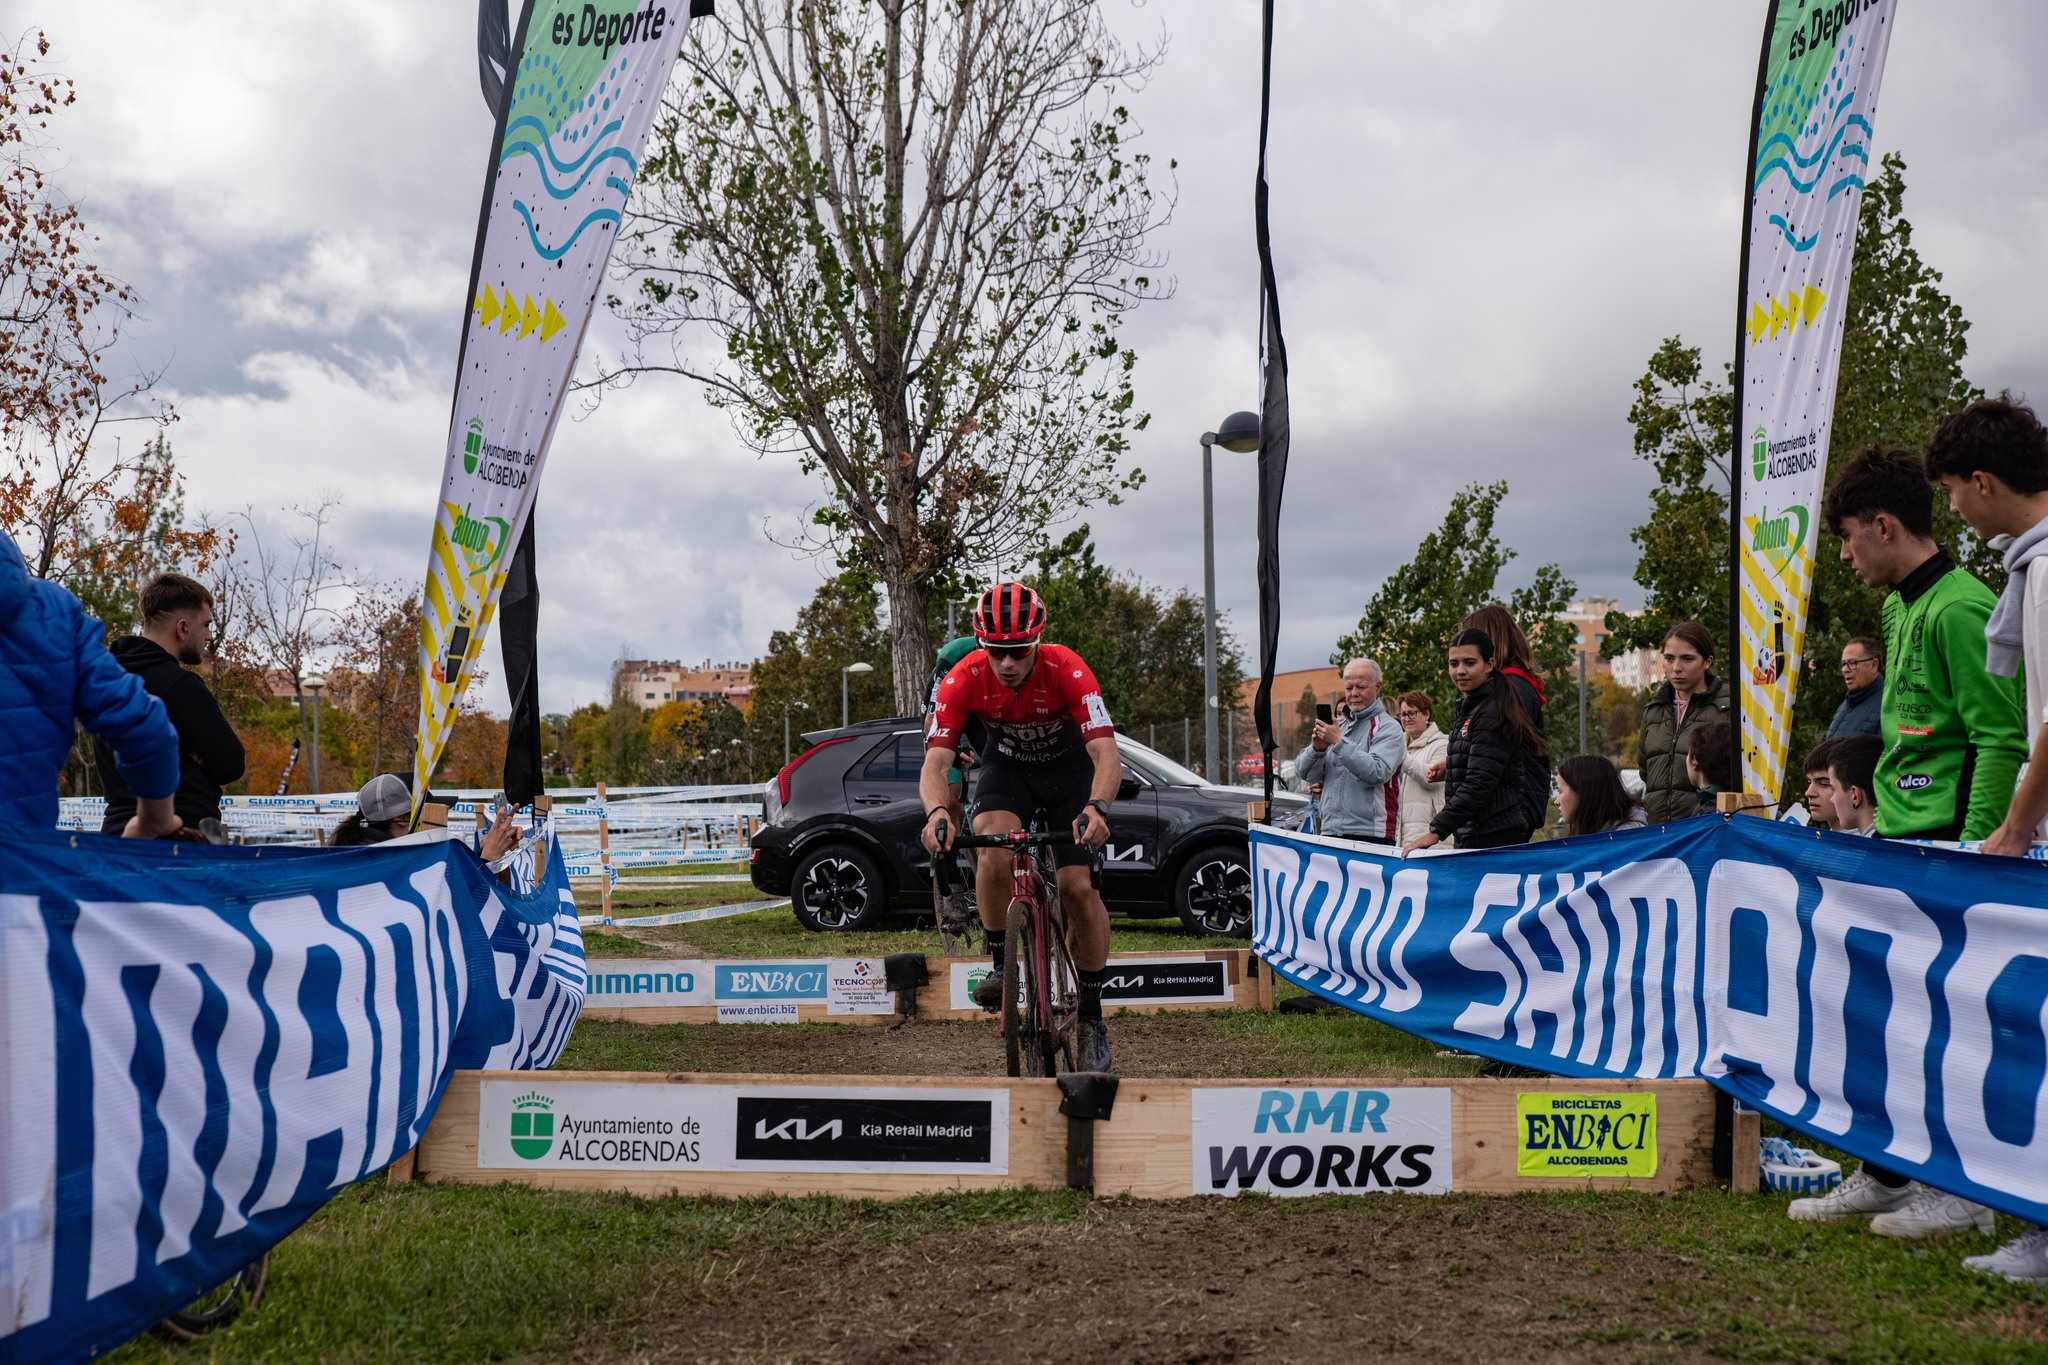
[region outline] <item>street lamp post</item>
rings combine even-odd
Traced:
[[[865,662],[856,662],[842,667],[842,729],[850,724],[849,691],[849,677],[853,674],[865,674],[873,671],[873,666]]]
[[[324,675],[315,674],[304,678],[304,689],[311,694],[311,727],[312,733],[310,779],[312,791],[316,794],[322,792],[320,772],[320,697],[327,681]]]
[[[1204,689],[1205,747],[1204,777],[1217,782],[1219,737],[1217,668],[1212,447],[1219,444],[1229,451],[1246,454],[1260,448],[1260,419],[1256,414],[1243,411],[1231,413],[1219,426],[1218,430],[1201,435],[1203,482],[1205,603],[1204,632]]]
[[[800,700],[786,701],[783,708],[784,714],[784,767],[791,761],[791,740],[790,713],[792,708],[809,711],[808,703]]]

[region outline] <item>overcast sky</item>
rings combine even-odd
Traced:
[[[1630,385],[1661,338],[1679,332],[1721,367],[1732,335],[1742,168],[1764,3],[1386,3],[1286,0],[1278,30],[1271,168],[1274,240],[1293,368],[1293,460],[1285,521],[1282,668],[1317,665],[1464,482],[1509,479],[1502,535],[1520,554],[1511,578],[1553,559],[1587,592],[1636,601],[1628,530],[1642,517],[1648,481],[1625,424]],[[125,359],[168,370],[182,420],[172,435],[194,509],[265,514],[337,492],[341,553],[368,576],[415,582],[424,569],[490,126],[476,80],[472,0],[353,0],[347,5],[96,0],[31,8],[80,97],[56,129],[55,179],[103,233],[105,258],[146,300]],[[600,697],[619,649],[685,659],[752,659],[814,591],[825,568],[773,545],[763,529],[792,530],[810,501],[791,468],[750,457],[696,390],[680,382],[643,384],[558,429],[540,505],[542,697],[550,712]],[[1256,407],[1256,266],[1251,223],[1259,49],[1256,0],[1106,0],[1121,29],[1168,44],[1155,76],[1131,102],[1156,160],[1178,159],[1178,211],[1159,239],[1179,288],[1127,326],[1151,427],[1135,446],[1150,483],[1121,508],[1088,510],[1105,561],[1169,588],[1202,586],[1198,436],[1235,407]],[[1878,150],[1904,154],[1917,241],[1973,324],[1968,372],[1983,387],[2048,392],[2048,106],[2038,87],[2048,8],[2036,0],[1902,0],[1876,127]],[[1256,636],[1251,459],[1218,453],[1218,596],[1243,641]],[[601,312],[588,344],[617,353],[620,333]]]

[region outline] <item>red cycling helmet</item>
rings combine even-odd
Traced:
[[[1007,645],[1029,643],[1038,640],[1046,624],[1047,615],[1043,602],[1032,588],[1018,582],[1004,582],[991,587],[982,594],[972,615],[971,624],[974,635],[981,644]]]

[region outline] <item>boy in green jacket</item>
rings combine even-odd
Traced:
[[[1985,628],[1997,599],[1983,583],[1959,568],[1932,537],[1932,491],[1920,461],[1902,452],[1872,449],[1857,454],[1828,491],[1822,509],[1825,521],[1841,539],[1841,557],[1866,585],[1892,589],[1882,604],[1882,621],[1888,667],[1880,713],[1884,752],[1877,769],[1877,830],[1882,837],[1978,840],[1990,835],[2004,820],[2027,749],[2019,682],[1986,671]]]
[[[2017,682],[1986,671],[1985,629],[1996,598],[1979,580],[1960,570],[1932,538],[1932,491],[1920,460],[1902,452],[1873,448],[1857,453],[1825,495],[1821,516],[1841,540],[1841,557],[1866,585],[1892,590],[1881,605],[1887,669],[1880,712],[1883,749],[1873,777],[1876,834],[1890,838],[1981,839],[1999,826],[2010,803],[2026,742]],[[1869,1217],[1872,1231],[1893,1237],[1918,1238],[1994,1228],[1992,1210],[1867,1160],[1832,1192],[1788,1204],[1787,1216],[1804,1222]]]

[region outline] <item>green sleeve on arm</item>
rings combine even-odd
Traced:
[[[1982,840],[1998,828],[2010,807],[2020,768],[2027,756],[2023,695],[2019,679],[1992,675],[1986,670],[1984,629],[1989,617],[1989,606],[1969,601],[1954,603],[1937,615],[1933,624],[1939,642],[1936,654],[1946,665],[1957,714],[1976,757],[1962,839]]]

